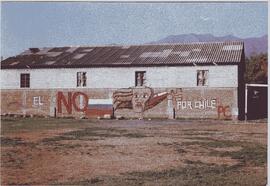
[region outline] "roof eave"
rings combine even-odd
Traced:
[[[125,67],[125,68],[132,67],[152,67],[179,66],[194,66],[194,64],[197,66],[211,66],[230,65],[237,65],[241,62],[227,62],[209,63],[204,63],[201,62],[197,63],[187,63],[169,64],[101,64],[83,65],[44,65],[26,66],[9,66],[1,65],[1,69],[34,69],[61,68],[104,68],[109,67],[107,68]]]

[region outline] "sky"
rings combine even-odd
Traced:
[[[67,46],[121,44],[125,45],[146,43],[164,38],[170,35],[187,34],[191,33],[200,34],[212,34],[216,36],[234,35],[241,38],[254,37],[259,37],[267,34],[267,2],[227,3],[202,3],[204,2],[190,3],[179,2],[175,3],[125,3],[116,2],[112,3],[90,2],[1,2],[1,55],[4,59],[10,56],[16,55],[31,47],[44,47]]]

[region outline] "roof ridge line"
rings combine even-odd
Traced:
[[[154,43],[136,44],[128,44],[120,45],[122,44],[117,44],[109,45],[111,44],[105,45],[78,45],[62,46],[50,47],[46,46],[40,47],[34,47],[37,48],[41,49],[48,48],[52,48],[50,49],[56,48],[75,47],[73,48],[84,47],[115,47],[138,46],[152,46],[156,45],[156,46],[173,45],[186,45],[199,44],[203,44],[226,43],[234,43],[232,42],[244,43],[243,41],[239,40],[234,40],[230,41],[216,41],[194,42],[187,42],[169,43]]]

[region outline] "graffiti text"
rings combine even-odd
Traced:
[[[177,107],[178,111],[180,108],[181,110],[188,109],[197,109],[201,110],[210,108],[211,109],[215,109],[216,107],[216,99],[210,99],[212,100],[205,99],[207,100],[193,101],[177,101]]]
[[[72,92],[68,92],[68,96],[66,100],[66,98],[63,93],[64,92],[58,92],[57,97],[57,99],[58,113],[62,113],[62,102],[64,106],[65,106],[68,113],[69,114],[73,113],[72,112],[72,105],[76,111],[82,112],[87,110],[88,104],[88,96],[85,94],[81,92],[75,92],[73,95]],[[82,109],[79,105],[78,107],[76,100],[79,95],[81,99],[83,96],[84,102],[84,106],[83,104]]]
[[[41,100],[41,96],[36,96],[34,97],[33,98],[33,106],[42,106],[43,104]]]
[[[218,118],[222,118],[222,117],[226,119],[230,119],[232,115],[231,116],[231,111],[229,106],[218,106],[217,110],[218,114]]]

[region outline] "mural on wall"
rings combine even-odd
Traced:
[[[115,109],[115,110],[122,109],[130,109],[134,108],[132,106],[132,101],[131,101],[133,96],[133,92],[131,88],[126,88],[128,89],[120,89],[114,92],[113,95],[113,105]]]
[[[72,108],[73,108],[78,112],[83,112],[87,110],[88,104],[88,96],[85,94],[81,92],[77,92],[71,93],[73,92],[68,92],[68,97],[66,98],[63,93],[64,92],[58,92],[57,95],[57,107],[58,113],[62,113],[62,105],[64,105],[66,109],[68,114],[71,114],[72,112]],[[79,104],[79,106],[76,101],[77,97],[79,97],[79,96],[83,98],[83,104]]]
[[[24,92],[18,95],[16,99],[6,99],[5,108],[2,112],[6,113],[43,115],[57,116],[57,114],[65,114],[60,116],[66,115],[94,117],[108,115],[121,114],[125,114],[141,117],[145,114],[150,117],[149,115],[156,115],[160,114],[163,117],[171,118],[180,117],[192,117],[192,113],[196,111],[196,116],[201,113],[207,117],[214,117],[220,119],[230,119],[238,115],[238,110],[237,105],[220,97],[219,96],[219,92],[210,93],[206,92],[203,93],[198,90],[187,90],[184,95],[182,88],[155,89],[145,86],[135,87],[125,88],[107,92],[101,96],[98,93],[98,98],[89,96],[89,92],[70,91],[70,92],[59,91],[39,94],[34,92],[32,93]],[[123,112],[117,112],[123,109],[126,110]],[[127,109],[131,110],[129,114]],[[92,91],[90,95],[94,95]]]
[[[174,89],[170,89],[169,91],[158,93],[153,94],[153,89],[146,87],[141,88],[133,87],[135,88],[121,89],[120,89],[114,92],[113,96],[114,102],[114,106],[115,110],[124,108],[127,109],[132,109],[136,112],[144,111],[150,109],[154,107],[165,99],[168,98],[169,100],[173,100],[174,105],[176,105],[176,110],[195,109],[203,110],[206,109],[218,109],[217,105],[217,101],[216,98],[209,99],[193,100],[182,100],[183,98],[182,97],[183,93],[181,88]]]
[[[154,93],[153,89],[149,87],[132,87],[125,89],[120,89],[114,92],[113,97],[114,102],[113,103],[115,110],[124,109],[131,109],[137,113],[142,113],[147,110],[153,108],[167,98],[167,114],[169,118],[174,118],[175,116],[174,114],[175,110],[196,110],[200,111],[207,110],[212,110],[217,112],[217,119],[232,119],[231,107],[226,105],[226,106],[222,105],[220,101],[222,101],[218,97],[208,98],[203,98],[188,100],[183,100],[183,91],[181,88],[169,89],[167,91],[159,93]]]
[[[229,106],[222,106],[218,105],[217,98],[203,98],[196,100],[183,100],[183,92],[181,88],[169,89],[167,91],[159,93],[154,93],[153,89],[149,87],[132,87],[125,89],[119,89],[113,93],[113,105],[115,110],[124,109],[132,109],[136,113],[141,113],[154,107],[166,99],[168,103],[167,106],[168,107],[167,112],[169,118],[174,118],[173,113],[177,110],[181,111],[182,110],[217,110],[217,115],[219,119],[228,119],[232,117],[231,112]]]
[[[118,90],[113,93],[113,102],[114,108],[115,110],[124,109],[131,109],[135,112],[137,113],[141,113],[145,111],[154,107],[165,99],[167,98],[168,93],[166,92],[155,94],[154,93],[153,89],[149,87],[131,87],[133,88],[121,89]]]
[[[33,107],[43,106],[41,105],[43,105],[42,98],[41,96],[34,96],[33,99],[33,105],[32,103]]]
[[[66,111],[68,114],[72,114],[74,109],[75,112],[82,112],[89,116],[102,116],[105,114],[109,114],[111,115],[113,110],[112,107],[112,101],[109,99],[89,99],[87,94],[86,94],[82,92],[68,92],[65,94],[61,91],[57,93],[57,112],[61,114],[63,113],[63,106],[65,107]]]
[[[85,114],[88,116],[92,117],[105,116],[103,115],[112,116],[113,114],[113,102],[111,98],[106,98],[104,99],[89,99],[88,102],[88,108]]]
[[[21,97],[21,99],[15,99],[11,101],[6,100],[8,101],[7,102],[5,110],[8,112],[3,114],[17,114],[25,116],[28,115],[48,115],[46,111],[42,109],[46,109],[44,106],[43,97],[34,95],[36,96],[29,95],[30,99],[27,98],[29,97],[25,94],[27,93],[23,93]]]
[[[141,113],[154,107],[163,101],[170,95],[174,101],[181,100],[182,96],[182,89],[171,89],[168,91],[158,93],[154,93],[153,89],[149,87],[135,87],[119,89],[113,92],[112,98],[113,106],[114,110],[127,109],[132,109],[136,113]],[[59,90],[57,93],[57,109],[58,113],[63,113],[63,106],[65,107],[68,114],[72,114],[73,109],[78,112],[84,112],[88,111],[91,106],[91,101],[86,94],[82,92],[68,92],[65,94]],[[33,98],[36,104],[42,104],[40,97]],[[83,104],[79,104],[76,100],[78,97],[82,97],[83,101],[82,100]],[[90,100],[88,104],[88,99]],[[94,104],[95,107],[98,106]]]
[[[230,106],[219,106],[217,107],[218,119],[231,119],[232,117],[231,110]]]
[[[144,111],[152,108],[167,98],[168,93],[164,92],[155,94],[152,88],[146,87],[134,87],[132,88],[128,88],[120,89],[114,92],[112,96],[112,100],[110,99],[89,99],[85,93],[81,92],[69,92],[65,93],[61,92],[62,91],[57,92],[57,113],[63,113],[63,106],[66,110],[67,114],[72,114],[73,110],[79,112],[84,112],[90,115],[98,115],[101,113],[108,113],[112,114],[113,107],[115,111],[121,109],[132,109],[136,113],[143,113]],[[36,104],[42,104],[40,98],[34,98]],[[112,105],[109,104],[108,101],[112,101]],[[75,100],[80,99],[79,103]],[[104,102],[105,104],[101,104]]]
[[[66,115],[94,117],[108,115],[115,115],[114,111],[119,111],[122,109],[126,109],[122,114],[129,114],[128,109],[130,109],[130,114],[135,116],[142,117],[146,114],[147,116],[152,115],[159,114],[163,117],[171,118],[172,119],[176,117],[188,117],[195,113],[195,116],[202,114],[202,116],[221,119],[231,119],[238,115],[238,110],[237,105],[229,100],[228,102],[224,96],[220,96],[220,92],[215,91],[214,93],[206,91],[202,92],[199,90],[187,90],[184,95],[181,88],[154,89],[145,86],[140,87],[134,87],[119,89],[112,92],[108,92],[101,96],[98,92],[98,98],[89,96],[89,92],[80,92],[76,91],[72,92],[53,91],[40,94],[36,93],[23,92],[20,94],[13,94],[17,96],[5,96],[8,97],[5,101],[5,110],[2,110],[3,113],[11,114],[34,115],[44,115],[57,116],[57,113]],[[121,112],[116,112],[116,114],[121,114]],[[92,91],[90,95],[94,95]]]
[[[216,99],[205,99],[203,100],[184,101],[177,101],[177,108],[178,110],[191,109],[198,109],[202,110],[207,109],[216,109]]]

